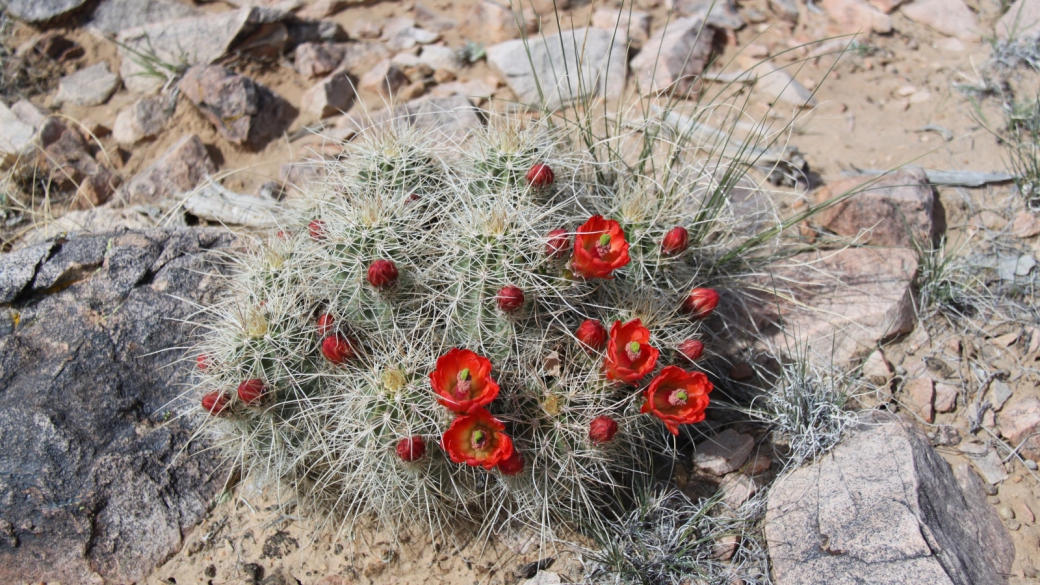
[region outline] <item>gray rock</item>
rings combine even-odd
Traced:
[[[9,304],[26,292],[35,277],[40,265],[50,254],[55,244],[51,242],[17,250],[1,257],[4,270],[0,272],[0,304]]]
[[[1040,0],[1016,0],[996,25],[997,36],[1001,39],[1026,39],[1040,32]]]
[[[200,16],[202,12],[190,5],[178,0],[102,0],[94,11],[90,22],[90,26],[105,33],[114,34],[127,29],[153,23],[159,23],[183,18]]]
[[[210,121],[221,135],[229,141],[257,151],[286,128],[287,103],[267,88],[248,77],[236,74],[221,66],[198,65],[188,70],[182,79],[179,86],[183,95],[189,99]]]
[[[51,184],[62,191],[75,189],[76,195],[73,206],[80,209],[94,207],[105,203],[119,185],[121,179],[109,169],[95,160],[84,138],[77,129],[68,127],[59,118],[48,118],[39,130],[39,146],[42,150],[37,159],[37,167],[48,173]]]
[[[676,18],[661,28],[645,43],[644,48],[631,62],[632,70],[636,72],[640,92],[644,94],[671,93],[685,95],[696,90],[699,85],[699,78],[710,58],[715,29],[705,23],[703,18]]]
[[[957,388],[949,384],[941,383],[935,383],[935,392],[934,407],[936,412],[942,413],[953,412],[956,408],[956,403],[959,392]]]
[[[302,43],[295,48],[294,64],[297,71],[302,75],[309,78],[325,75],[335,70],[343,60],[347,47],[347,43]]]
[[[116,233],[48,242],[41,247],[0,257],[0,274],[29,274],[33,293],[15,299],[0,318],[0,434],[0,493],[6,537],[0,541],[0,582],[56,581],[77,583],[142,581],[155,567],[179,549],[184,535],[202,518],[223,481],[215,452],[200,438],[192,439],[192,424],[174,415],[170,405],[190,381],[191,367],[168,349],[190,343],[193,328],[184,322],[203,303],[213,302],[217,282],[212,275],[218,267],[198,256],[208,249],[229,245],[228,237],[217,232],[184,230]]]
[[[985,444],[969,442],[960,443],[959,449],[972,463],[986,482],[993,485],[1000,483],[1008,478],[1008,474],[997,452]]]
[[[464,21],[460,31],[466,39],[471,39],[477,42],[497,43],[520,38],[522,34],[533,35],[538,32],[539,23],[538,16],[524,6],[523,13],[513,10],[508,2],[502,3],[492,0],[481,0],[474,5]],[[523,30],[518,24],[522,24]]]
[[[734,30],[738,30],[744,27],[746,23],[737,11],[731,0],[666,0],[666,5],[680,15],[697,18],[705,19],[708,25],[718,28],[726,28]]]
[[[317,118],[323,118],[341,114],[349,110],[355,99],[355,84],[346,70],[337,70],[305,92],[301,99],[301,110]]]
[[[142,171],[120,190],[119,198],[123,204],[157,203],[164,198],[179,195],[196,187],[217,169],[200,138],[193,134],[185,137],[169,149],[151,165]]]
[[[102,62],[80,70],[63,78],[59,83],[57,94],[53,100],[56,105],[96,106],[105,103],[118,88],[120,83],[119,76],[109,71],[107,63]]]
[[[797,0],[769,0],[769,5],[772,11],[782,18],[793,22],[797,22],[799,18],[799,13]]]
[[[552,109],[587,98],[618,98],[623,91],[627,70],[625,45],[613,40],[613,32],[595,28],[582,28],[565,31],[542,39],[524,41],[511,40],[487,48],[487,62],[500,74],[522,103]]]
[[[866,186],[870,178],[857,177],[842,180],[828,186],[817,196],[820,202],[856,189],[863,189],[840,203],[822,211],[816,218],[819,225],[842,236],[857,237],[859,242],[865,244],[911,248],[915,241],[924,245],[930,243],[939,230],[935,216],[935,200],[932,187],[928,183],[924,171],[919,169],[901,170]]]
[[[558,585],[562,583],[560,575],[557,573],[549,571],[539,571],[534,577],[525,580],[520,583],[520,585]]]
[[[88,0],[4,0],[5,12],[16,19],[35,24],[42,24],[73,13],[86,4]]]
[[[999,412],[1008,399],[1013,395],[1013,391],[1008,384],[1000,380],[993,380],[990,384],[988,397],[993,410]]]
[[[10,109],[0,101],[0,163],[0,167],[5,167],[24,157],[29,155],[33,152],[36,129],[34,125],[23,120],[11,109]]]
[[[113,125],[112,132],[113,136],[120,145],[132,145],[144,139],[154,137],[160,133],[169,117],[170,110],[167,100],[160,96],[140,100],[119,112]]]
[[[648,40],[650,36],[650,16],[647,12],[631,10],[627,7],[621,8],[599,8],[593,13],[591,21],[592,26],[613,32],[616,30],[618,35],[626,35],[634,48],[642,47]]]
[[[857,428],[832,453],[778,481],[769,494],[765,531],[775,584],[843,584],[869,583],[879,585],[915,583],[970,585],[1006,584],[1016,549],[993,508],[986,503],[978,478],[967,468],[952,469],[914,429],[892,416],[877,415]]]
[[[694,463],[698,468],[719,476],[736,471],[746,462],[754,445],[754,439],[749,435],[741,434],[731,429],[726,429],[721,433],[698,444],[694,453]]]

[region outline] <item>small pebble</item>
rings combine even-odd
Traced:
[[[1012,483],[1019,483],[1022,481],[1022,477],[1017,475],[1011,478]]]
[[[987,496],[987,500],[990,504],[995,506],[1000,504],[1000,499],[994,495]]]
[[[984,484],[984,491],[987,495],[992,496],[996,496],[998,492],[997,486],[989,484]]]
[[[998,513],[1003,519],[1007,520],[1011,520],[1015,519],[1015,514],[1013,510],[1008,506],[1005,505],[998,508]]]
[[[1021,528],[1021,524],[1016,520],[1013,519],[1006,522],[1006,526],[1009,530],[1013,531],[1017,531]]]
[[[1038,469],[1038,465],[1037,462],[1030,459],[1026,459],[1024,464],[1026,468],[1032,471],[1036,471]]]

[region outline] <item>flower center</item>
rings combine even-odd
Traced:
[[[464,399],[469,397],[472,386],[469,368],[465,368],[458,373],[457,380],[457,384],[454,392],[456,399]]]
[[[602,258],[610,252],[610,246],[611,238],[609,234],[602,234],[599,238],[597,245],[595,247],[595,251],[598,257]]]
[[[634,361],[640,357],[641,353],[641,345],[637,342],[633,341],[626,345],[625,349],[627,357],[630,361]]]
[[[483,450],[487,445],[489,441],[488,435],[485,431],[479,430],[475,430],[471,436],[471,445],[474,450]]]
[[[672,392],[668,397],[668,401],[670,405],[675,406],[686,405],[688,398],[688,394],[685,390],[677,389]]]

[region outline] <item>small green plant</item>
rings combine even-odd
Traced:
[[[1040,94],[1032,100],[1025,102],[1011,102],[1005,106],[1005,132],[1003,138],[1006,148],[1008,169],[1013,176],[1018,191],[1025,200],[1028,207],[1034,210],[1040,208]]]
[[[140,77],[154,78],[162,81],[165,87],[172,86],[184,73],[191,66],[185,50],[181,49],[180,54],[176,59],[172,60],[161,57],[153,47],[149,38],[141,46],[132,46],[128,44],[116,41],[117,45],[128,53],[128,58],[142,70],[133,74]]]
[[[472,41],[467,41],[457,52],[457,59],[463,63],[473,64],[485,58],[486,58],[486,52],[483,44]]]

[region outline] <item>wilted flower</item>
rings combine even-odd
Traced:
[[[562,258],[566,253],[571,244],[570,238],[566,229],[558,228],[550,231],[546,236],[546,248],[545,252],[548,257],[555,258]]]
[[[523,457],[518,450],[514,447],[512,455],[498,464],[498,469],[503,475],[510,476],[514,476],[522,472],[525,466],[525,462]]]

